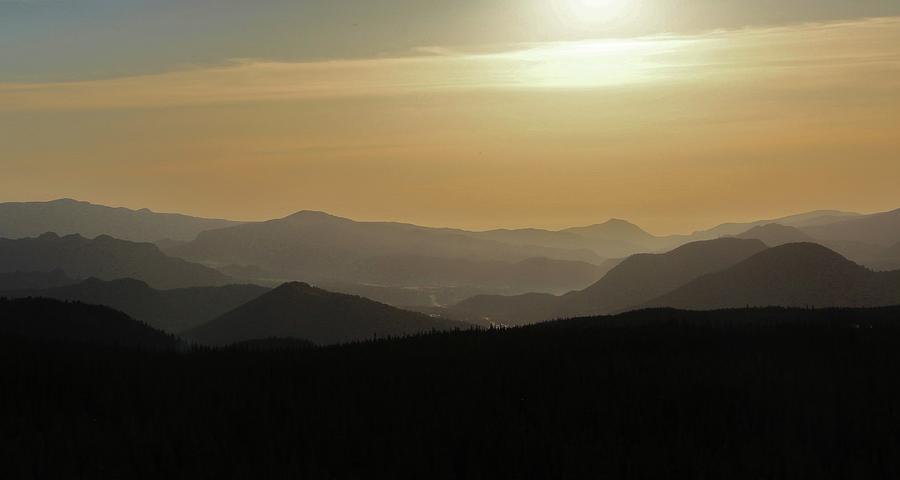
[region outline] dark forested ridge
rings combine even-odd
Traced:
[[[0,297],[5,296],[10,298],[39,297],[70,301],[75,301],[111,307],[153,327],[171,333],[178,334],[206,323],[229,311],[266,293],[270,289],[253,285],[230,285],[214,287],[200,287],[165,290],[156,290],[140,280],[124,279],[108,281],[92,278],[79,283],[52,288],[0,291]]]
[[[0,453],[5,478],[293,478],[316,479],[373,478],[492,479],[675,478],[780,479],[813,478],[896,478],[900,471],[899,415],[900,389],[893,380],[900,374],[900,307],[865,310],[756,309],[709,312],[650,310],[609,317],[575,319],[516,329],[454,332],[328,348],[244,348],[148,353],[83,348],[60,351],[2,338],[0,353],[0,435],[5,446]]]
[[[360,297],[326,291],[301,282],[293,282],[285,284],[194,329],[184,332],[185,338],[201,344],[221,346],[240,342],[278,337],[301,338],[322,345],[360,341],[380,337],[408,335],[436,330],[447,330],[472,327],[464,323],[432,317],[419,313],[403,310]]]
[[[163,333],[108,307],[91,305],[77,302],[65,302],[51,299],[37,298],[11,299],[0,298],[0,336],[8,343],[36,343],[43,346],[49,355],[60,344],[148,349],[174,349],[178,347],[179,342],[174,336]]]

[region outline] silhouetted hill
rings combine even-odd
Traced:
[[[799,229],[775,223],[755,227],[743,233],[736,236],[737,238],[748,239],[756,239],[760,240],[770,247],[778,246],[791,243],[815,243],[814,239]]]
[[[62,270],[72,277],[81,279],[95,277],[107,280],[123,278],[135,278],[146,282],[155,288],[177,288],[197,286],[220,285],[228,283],[228,277],[210,268],[165,255],[155,245],[148,243],[138,243],[115,239],[105,235],[90,240],[77,234],[61,237],[53,233],[48,233],[35,238],[15,239],[0,239],[0,272]]]
[[[26,272],[18,271],[0,273],[0,292],[10,290],[39,289],[50,288],[74,284],[76,280],[71,279],[64,271],[60,269],[44,272],[38,272],[30,271]]]
[[[671,291],[700,276],[730,267],[767,248],[760,240],[723,238],[721,239],[690,243],[663,254],[639,254],[628,258],[593,285],[584,290],[563,296],[565,316],[579,316],[611,313],[633,307],[664,293]]]
[[[237,224],[232,221],[191,217],[185,215],[156,213],[146,209],[134,210],[123,208],[115,208],[67,199],[46,202],[8,203],[0,203],[0,237],[9,238],[21,238],[37,236],[46,232],[56,232],[62,235],[77,234],[91,238],[101,235],[108,235],[126,240],[142,242],[152,242],[168,239],[179,241],[193,240],[200,232]]]
[[[269,291],[269,289],[253,285],[232,285],[216,287],[201,287],[167,290],[155,290],[140,280],[126,279],[104,281],[93,278],[77,284],[47,289],[0,291],[0,295],[12,298],[33,297],[42,297],[68,301],[78,301],[86,303],[107,306],[123,312],[134,318],[160,330],[177,334],[206,323],[231,310]]]
[[[327,348],[272,349],[230,348],[158,353],[89,349],[61,352],[55,348],[24,350],[17,342],[0,343],[0,429],[4,479],[301,479],[305,480],[390,479],[465,480],[718,479],[736,480],[893,479],[900,468],[899,416],[900,394],[900,307],[864,310],[748,309],[707,312],[644,310],[613,317],[583,318],[519,328],[442,333]]]
[[[433,318],[417,313],[401,310],[363,298],[330,292],[313,287],[307,284],[294,282],[285,284],[204,325],[185,333],[186,338],[206,345],[226,345],[249,340],[283,337],[301,338],[323,345],[366,340],[376,337],[399,336],[436,330],[449,330],[468,327],[462,323]]]
[[[132,319],[125,314],[106,307],[38,298],[12,299],[0,298],[0,336],[40,341],[126,347],[148,349],[175,349],[178,345],[177,340],[173,337]]]
[[[839,241],[846,242],[856,242],[884,247],[892,246],[900,240],[900,209],[894,211],[868,215],[825,225],[810,226],[803,228],[805,232],[822,241],[831,242]]]
[[[703,275],[721,270],[734,265],[767,248],[761,241],[731,238],[690,243],[665,254],[642,254],[634,255],[623,261],[593,285],[583,290],[569,293],[561,297],[524,295],[515,297],[481,296],[470,299],[453,306],[452,310],[483,316],[504,324],[520,325],[558,318],[612,313],[633,307],[679,287]]]
[[[379,270],[365,273],[390,280],[390,276],[405,268],[416,268],[417,259],[463,259],[469,262],[491,261],[512,263],[536,257],[544,257],[562,260],[588,260],[599,264],[604,260],[587,251],[575,251],[506,244],[491,240],[472,238],[467,232],[445,229],[436,229],[396,223],[358,222],[318,212],[301,212],[282,219],[258,223],[253,223],[201,233],[195,241],[169,250],[173,255],[218,266],[242,265],[259,267],[277,278],[298,279],[317,282],[328,281],[356,282],[363,264],[379,258],[395,258],[394,262]],[[413,259],[405,266],[396,262],[401,258]],[[464,283],[461,277],[457,282]]]
[[[747,306],[822,307],[870,307],[900,304],[900,272],[873,272],[846,259],[835,252],[817,244],[799,243],[776,247],[760,253],[728,269],[702,277],[645,305],[698,310],[709,310]]]

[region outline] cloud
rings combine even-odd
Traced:
[[[407,57],[309,62],[278,62],[254,59],[236,60],[224,66],[191,69],[166,73],[81,82],[0,84],[0,111],[67,110],[148,108],[272,101],[296,101],[331,98],[386,96],[488,89],[511,90],[590,89],[642,87],[649,85],[778,79],[799,86],[829,82],[862,82],[861,72],[873,88],[896,87],[896,75],[879,75],[875,72],[896,72],[900,66],[900,18],[881,18],[861,21],[719,32],[701,35],[657,36],[623,40],[606,40],[519,45],[510,47],[458,50],[442,47],[420,48]]]

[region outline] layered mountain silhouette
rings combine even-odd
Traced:
[[[201,287],[167,290],[156,290],[140,280],[126,279],[105,281],[93,278],[77,284],[43,289],[20,289],[9,291],[0,291],[0,297],[18,298],[29,297],[39,297],[107,306],[120,311],[159,330],[177,334],[208,322],[229,311],[266,293],[269,289],[253,285],[232,285],[217,287]]]
[[[734,265],[766,249],[766,245],[762,241],[751,239],[723,238],[715,240],[691,243],[664,254],[639,254],[630,257],[611,270],[606,276],[588,288],[558,297],[550,295],[525,295],[513,297],[487,296],[475,297],[455,305],[452,310],[479,315],[503,324],[527,324],[556,318],[595,315],[619,312],[638,305],[677,288],[703,275],[721,270]]]
[[[575,261],[557,260],[545,258],[533,258],[515,262],[487,261],[474,261],[461,258],[445,258],[402,255],[404,256],[377,257],[362,259],[354,263],[352,278],[357,282],[365,284],[404,286],[464,286],[512,291],[542,291],[562,293],[590,285],[607,273],[610,267]]]
[[[93,277],[108,280],[123,278],[133,278],[141,280],[156,288],[166,289],[198,286],[221,285],[229,283],[228,277],[213,269],[165,255],[154,244],[123,241],[105,235],[90,239],[77,235],[60,236],[54,233],[48,233],[34,238],[12,239],[0,239],[0,272],[25,272],[61,270],[73,278],[82,279]]]
[[[791,243],[804,243],[815,242],[815,240],[809,235],[797,228],[774,223],[755,227],[737,236],[737,238],[748,239],[756,239],[760,240],[770,247],[778,246]]]
[[[771,306],[798,307],[872,307],[900,304],[900,272],[874,272],[853,262],[818,244],[798,243],[768,249],[730,268],[701,277],[644,305],[648,307],[667,307],[696,310],[710,310],[728,308]]]
[[[819,210],[810,212],[773,219],[739,223],[725,223],[709,229],[698,231],[686,237],[691,240],[701,240],[712,239],[727,236],[736,236],[753,228],[773,224],[777,224],[801,229],[817,227],[865,217],[858,213],[833,210]]]
[[[900,241],[900,209],[892,211],[864,216],[827,224],[804,227],[805,232],[820,240],[832,242],[854,242],[885,247],[889,247]]]
[[[0,337],[44,342],[67,343],[149,349],[175,349],[179,343],[176,338],[154,329],[129,317],[125,314],[106,307],[39,298],[11,299],[0,298]]]
[[[109,235],[119,239],[141,242],[154,242],[167,239],[182,241],[192,240],[202,231],[230,226],[239,223],[226,220],[198,218],[184,215],[156,213],[146,209],[136,210],[109,207],[68,199],[46,202],[4,203],[0,204],[0,238],[21,238],[38,236],[46,232],[56,232],[62,235],[77,234],[91,238],[103,235]]]
[[[672,245],[672,241],[667,238],[653,236],[632,223],[619,219],[613,219],[604,223],[555,231],[536,229],[498,230],[472,233],[477,237],[486,238],[517,245],[537,245],[554,248],[577,250],[581,249],[593,251],[600,256],[610,258],[621,258],[637,253],[652,251]]]
[[[185,333],[187,339],[206,345],[226,345],[253,340],[273,338],[294,338],[307,340],[322,345],[368,340],[377,337],[400,336],[436,330],[450,330],[467,327],[466,324],[402,310],[363,298],[330,292],[302,283],[295,282],[285,284],[204,325]]]
[[[690,243],[663,254],[639,254],[628,258],[599,281],[587,289],[564,296],[562,314],[569,316],[582,316],[620,312],[675,289],[698,277],[730,267],[766,249],[766,245],[759,240],[724,238],[715,240]]]
[[[194,261],[225,267],[236,265],[259,267],[276,278],[294,279],[298,278],[310,281],[339,281],[358,282],[361,275],[369,275],[374,279],[403,285],[407,280],[391,278],[408,270],[420,269],[424,261],[438,263],[451,259],[463,259],[469,263],[468,272],[463,272],[461,278],[446,274],[441,282],[465,283],[474,275],[509,275],[496,269],[510,271],[515,266],[492,264],[476,264],[470,262],[504,262],[511,264],[538,257],[601,264],[604,260],[590,251],[565,250],[536,246],[512,245],[488,239],[474,238],[465,231],[429,228],[397,223],[357,222],[319,212],[301,212],[279,220],[247,224],[201,233],[195,241],[167,250],[171,254]],[[560,269],[569,269],[573,264],[563,264]]]

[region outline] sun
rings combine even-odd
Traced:
[[[578,26],[587,27],[612,26],[627,21],[637,13],[636,0],[553,0],[556,5],[556,9],[567,23]]]

